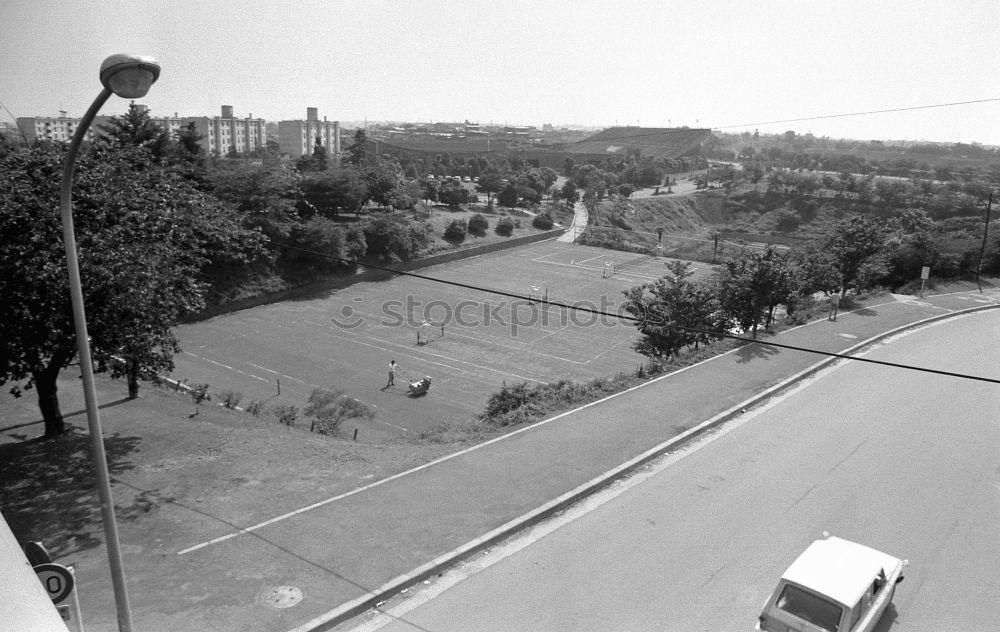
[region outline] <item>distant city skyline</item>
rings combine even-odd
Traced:
[[[994,0],[843,2],[827,3],[775,0],[750,5],[734,0],[699,3],[628,0],[612,3],[601,0],[410,2],[387,0],[327,2],[308,0],[279,5],[258,0],[106,2],[9,0],[0,6],[6,36],[0,41],[0,121],[25,116],[81,116],[99,90],[98,69],[105,56],[121,51],[154,56],[164,67],[159,81],[142,101],[155,116],[212,116],[223,105],[232,105],[236,116],[278,121],[303,119],[308,107],[317,107],[321,118],[348,124],[364,121],[429,122],[471,121],[492,124],[601,128],[618,125],[707,127],[726,132],[796,133],[837,138],[1000,143],[1000,47],[993,45],[993,26],[1000,21],[1000,4]],[[123,113],[128,104],[112,99],[102,114]],[[859,116],[837,115],[893,110]]]

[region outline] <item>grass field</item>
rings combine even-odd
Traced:
[[[665,259],[638,259],[630,254],[549,241],[420,270],[420,274],[435,280],[402,276],[383,282],[365,283],[310,298],[263,306],[180,327],[176,330],[183,349],[172,377],[193,384],[208,384],[213,395],[229,391],[242,393],[241,406],[253,401],[304,407],[312,388],[339,388],[379,409],[374,420],[353,422],[341,429],[348,436],[357,428],[359,440],[380,440],[396,436],[410,436],[441,421],[465,419],[480,413],[488,396],[506,383],[525,381],[543,383],[564,379],[583,380],[634,370],[645,360],[631,348],[637,332],[632,324],[608,316],[528,302],[527,296],[547,297],[552,302],[589,307],[612,315],[619,311],[623,289],[661,276]],[[424,397],[410,397],[406,381],[432,376],[432,387]],[[386,388],[388,362],[395,359],[401,367],[394,387]],[[483,287],[524,297],[514,298],[454,284]],[[627,263],[624,270],[611,277],[606,270]]]

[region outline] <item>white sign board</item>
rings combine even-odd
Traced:
[[[74,579],[70,570],[64,566],[52,563],[46,563],[34,567],[37,576],[43,587],[49,595],[54,604],[58,604],[65,600],[72,592],[74,584]]]
[[[921,280],[925,280],[929,279],[929,275],[930,269],[928,266],[923,266],[921,270]]]

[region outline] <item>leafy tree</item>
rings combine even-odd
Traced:
[[[346,159],[349,164],[359,167],[365,163],[366,150],[368,142],[366,133],[364,129],[358,129],[354,136],[354,143],[347,148],[347,154]]]
[[[293,225],[299,221],[298,205],[300,194],[299,186],[301,177],[296,170],[276,162],[266,162],[260,166],[241,163],[231,163],[213,171],[210,177],[209,185],[214,196],[243,215],[248,226],[259,229],[276,243],[282,243],[287,239]]]
[[[460,183],[453,181],[446,181],[441,184],[437,193],[439,201],[454,209],[458,208],[469,201],[469,190]]]
[[[919,278],[922,266],[937,267],[941,254],[938,246],[933,237],[934,223],[925,211],[913,209],[903,210],[892,223],[887,241],[889,262],[888,282],[895,288]]]
[[[363,233],[356,227],[350,228],[351,234],[342,226],[327,218],[317,216],[304,223],[298,224],[294,227],[289,238],[289,246],[284,251],[284,259],[320,272],[331,272],[350,267],[352,263],[365,254],[366,245]]]
[[[171,146],[170,134],[152,120],[147,109],[132,102],[124,115],[111,117],[106,124],[97,126],[108,136],[125,145],[133,145],[149,150],[155,161],[159,161],[169,153]]]
[[[422,190],[419,182],[410,180],[406,180],[400,179],[389,195],[389,204],[394,209],[410,209],[414,208],[421,198]]]
[[[517,206],[520,197],[516,183],[508,181],[498,193],[497,198],[497,203],[501,206],[512,208]]]
[[[769,325],[776,304],[788,301],[795,285],[793,271],[789,263],[787,253],[769,246],[764,251],[748,250],[738,257],[727,261],[719,277],[719,299],[722,313],[743,331],[751,331],[755,338],[759,324]]]
[[[137,396],[138,380],[171,370],[178,346],[172,328],[181,318],[204,307],[205,271],[213,265],[249,261],[263,252],[264,236],[241,226],[237,216],[173,173],[154,167],[149,152],[136,146],[96,141],[77,161],[74,192],[74,219],[89,332],[96,369],[128,378],[130,396]],[[0,360],[0,384],[12,382],[11,392],[17,394],[36,387],[47,438],[65,432],[57,394],[57,376],[77,355],[61,232],[59,189],[64,147],[38,146],[29,151],[6,156],[0,164],[0,232],[5,236],[0,249],[0,334],[5,342]]]
[[[810,296],[818,292],[829,294],[840,291],[841,279],[835,258],[827,251],[821,242],[812,242],[801,248],[793,250],[790,256],[790,262],[795,271],[799,296]]]
[[[390,162],[383,162],[364,168],[363,175],[364,180],[367,185],[369,198],[381,207],[385,208],[390,206],[396,189],[404,182],[397,164]]]
[[[301,178],[299,186],[301,191],[302,198],[310,212],[302,212],[303,216],[318,213],[329,218],[339,217],[341,209],[358,213],[363,205],[368,193],[368,185],[355,168],[344,168],[342,169],[330,169],[305,175]]]
[[[563,168],[562,175],[568,178],[572,177],[574,170],[576,165],[572,158],[566,157],[563,163]]]
[[[439,186],[437,180],[420,180],[421,194],[421,199],[425,200],[425,205],[429,205],[430,202],[438,202],[438,194]]]
[[[605,180],[606,172],[592,164],[584,164],[575,166],[573,173],[572,178],[578,188],[585,189],[589,189],[601,192],[601,197],[606,191],[607,185]]]
[[[564,184],[561,190],[561,198],[566,201],[571,208],[580,198],[580,197],[576,183],[572,180],[567,180]]]
[[[423,222],[412,222],[402,216],[393,214],[379,214],[364,224],[362,228],[367,249],[367,255],[392,261],[402,261],[409,260],[430,244],[430,225]]]
[[[886,229],[882,219],[866,215],[853,215],[847,219],[840,221],[833,229],[826,239],[825,248],[833,256],[840,274],[841,290],[842,295],[846,294],[847,287],[859,280],[859,274],[863,266],[872,263],[875,257],[885,252]]]
[[[717,329],[716,316],[718,306],[713,287],[707,283],[691,281],[693,271],[689,262],[671,261],[668,265],[668,274],[654,282],[632,287],[624,291],[626,312],[638,319],[637,327],[643,338],[634,344],[636,350],[646,356],[661,361],[669,358],[686,347],[706,344],[717,337],[712,332]]]
[[[492,195],[500,191],[503,187],[500,175],[494,171],[487,171],[480,176],[480,180],[477,184],[477,191],[487,193],[487,205],[491,207],[493,203],[492,199]]]
[[[7,134],[0,133],[0,159],[2,159],[8,155],[17,151],[17,145],[15,141],[10,139]]]
[[[207,175],[206,158],[204,149],[201,143],[204,136],[198,133],[195,122],[191,122],[180,128],[175,134],[175,143],[173,144],[170,162],[174,170],[183,177],[194,182],[201,189],[206,188]]]
[[[322,143],[322,138],[318,135],[315,140],[313,151],[313,155],[316,171],[325,171],[328,167],[328,154],[327,150]]]
[[[544,185],[543,190],[548,190],[555,184],[558,179],[558,175],[551,167],[540,167],[537,171]]]
[[[587,188],[582,197],[582,203],[586,208],[590,217],[596,219],[599,210],[600,198],[596,188]]]

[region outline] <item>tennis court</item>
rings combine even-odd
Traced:
[[[623,289],[662,276],[666,260],[549,241],[422,269],[419,274],[436,280],[399,276],[386,281],[363,283],[306,299],[256,307],[177,328],[183,352],[177,356],[173,377],[191,384],[209,384],[211,393],[240,392],[242,406],[254,401],[304,406],[313,388],[339,388],[379,409],[375,419],[345,426],[347,436],[357,427],[359,441],[409,435],[445,419],[466,419],[481,411],[488,396],[506,383],[590,379],[636,369],[645,359],[631,349],[636,333],[634,326],[609,315],[619,312]],[[431,375],[434,384],[425,396],[410,397],[406,382]],[[399,363],[395,387],[385,388],[390,359]],[[550,301],[598,310],[608,316],[544,304],[545,297]],[[610,277],[602,275],[607,262],[630,264]],[[450,283],[479,286],[525,297],[514,298]]]

